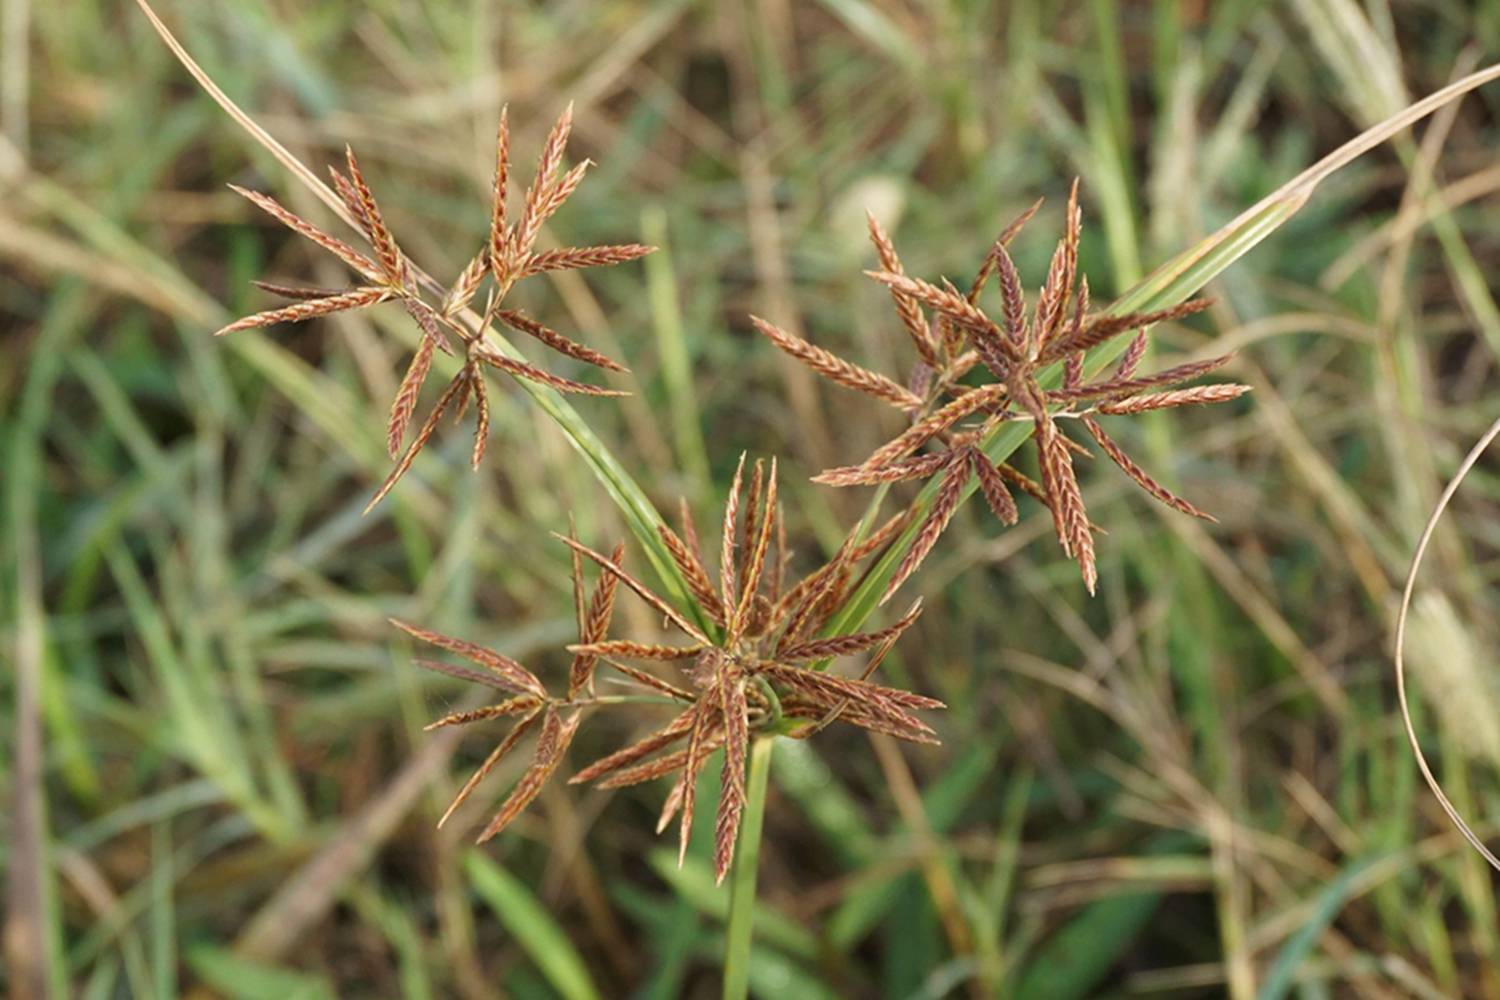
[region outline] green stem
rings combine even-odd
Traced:
[[[723,1000],[743,1000],[748,993],[756,893],[756,881],[771,758],[775,737],[765,736],[754,740],[749,755],[747,781],[747,800],[731,875],[731,894],[726,933],[723,987]]]

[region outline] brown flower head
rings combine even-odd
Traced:
[[[918,618],[920,602],[893,624],[877,631],[830,636],[822,633],[855,580],[857,564],[888,542],[905,522],[895,518],[861,542],[852,534],[830,561],[791,587],[784,587],[782,535],[775,464],[755,463],[746,492],[742,457],[726,505],[717,584],[710,576],[690,521],[684,518],[682,537],[663,525],[661,536],[713,627],[703,629],[624,570],[617,561],[568,538],[567,543],[634,591],[683,635],[685,643],[668,645],[605,638],[571,647],[576,654],[597,657],[638,682],[669,692],[685,704],[681,713],[654,733],[582,770],[571,781],[599,780],[603,787],[621,787],[676,773],[658,828],[663,829],[680,810],[680,855],[684,857],[694,818],[696,778],[712,752],[723,746],[724,758],[715,839],[715,870],[721,880],[731,863],[745,801],[745,766],[752,732],[775,733],[804,739],[836,719],[914,742],[936,743],[935,733],[914,712],[944,707],[933,699],[868,681],[897,638]],[[871,653],[862,677],[841,677],[819,669],[834,657]],[[623,660],[679,664],[687,684],[675,686]]]
[[[972,474],[996,517],[1010,525],[1019,518],[1011,487],[1033,496],[1049,508],[1063,551],[1077,561],[1091,594],[1096,582],[1093,534],[1073,466],[1073,454],[1086,452],[1062,428],[1074,420],[1130,478],[1163,504],[1198,517],[1210,516],[1166,489],[1134,462],[1102,428],[1097,417],[1229,400],[1249,390],[1240,384],[1170,388],[1221,367],[1231,356],[1184,364],[1147,376],[1137,375],[1151,324],[1182,318],[1207,308],[1208,300],[1195,300],[1164,310],[1125,314],[1089,313],[1088,282],[1077,274],[1081,220],[1075,180],[1067,206],[1066,229],[1029,316],[1021,281],[1006,246],[1040,206],[1040,201],[1005,228],[991,247],[967,293],[907,276],[887,236],[871,215],[868,225],[882,269],[866,273],[886,286],[918,357],[907,386],[846,361],[754,316],[755,327],[778,347],[831,380],[895,406],[910,418],[910,427],[858,465],[826,470],[814,480],[838,487],[944,477],[927,516],[886,590],[887,599],[921,563],[950,521]],[[1042,480],[1037,483],[1009,464],[993,462],[980,445],[1007,420],[1030,424]],[[1085,353],[1131,330],[1136,334],[1114,371],[1088,382],[1083,379]],[[992,318],[978,303],[992,275],[1000,288],[1000,313]],[[1062,364],[1061,386],[1047,389],[1051,369]]]
[[[576,189],[590,163],[586,160],[564,173],[560,170],[572,119],[571,104],[551,129],[518,218],[510,222],[507,203],[510,172],[508,114],[502,110],[496,145],[496,166],[488,238],[450,287],[443,289],[412,266],[388,228],[351,149],[346,151],[347,174],[330,166],[331,181],[373,253],[369,256],[309,223],[267,196],[231,185],[234,190],[302,236],[336,255],[359,276],[357,285],[343,289],[303,288],[257,281],[261,289],[291,300],[294,304],[244,317],[218,331],[219,335],[398,301],[421,329],[421,338],[392,404],[387,433],[388,451],[397,463],[366,508],[376,505],[405,473],[433,435],[443,414],[451,409],[461,417],[472,399],[477,414],[471,464],[477,468],[486,448],[490,415],[485,366],[565,392],[610,397],[621,393],[565,378],[500,352],[486,340],[486,332],[495,321],[575,360],[613,371],[626,371],[622,365],[514,310],[501,307],[516,281],[539,273],[621,263],[641,257],[655,248],[634,244],[536,250],[541,227]],[[404,451],[403,447],[436,351],[462,355],[461,365]],[[492,281],[482,316],[477,322],[466,310],[488,278]],[[428,302],[423,289],[437,292],[437,303]]]
[[[783,540],[774,465],[755,464],[748,493],[744,490],[742,457],[726,507],[720,581],[713,583],[684,508],[683,536],[662,525],[660,533],[712,625],[704,629],[625,570],[623,544],[607,556],[568,536],[559,536],[574,552],[573,578],[579,642],[568,648],[573,655],[565,696],[553,696],[534,673],[513,659],[463,640],[394,620],[406,633],[484,667],[482,671],[421,658],[417,665],[504,691],[506,697],[495,704],[446,716],[429,728],[515,717],[513,727],[464,785],[440,821],[445,822],[505,755],[540,725],[531,763],[479,838],[482,843],[502,830],[532,801],[560,764],[586,710],[653,703],[678,705],[680,713],[650,735],[587,766],[571,782],[598,781],[600,787],[619,788],[676,773],[658,828],[659,832],[681,811],[681,849],[685,853],[695,810],[696,778],[714,750],[725,752],[716,834],[715,866],[720,880],[729,868],[745,803],[745,765],[753,732],[805,738],[838,720],[918,743],[937,743],[936,734],[915,712],[944,707],[938,700],[873,683],[868,678],[921,611],[918,603],[890,627],[871,632],[829,636],[821,634],[854,583],[858,564],[887,543],[907,522],[899,515],[860,540],[852,534],[830,561],[791,587],[783,587]],[[607,638],[618,583],[624,583],[685,637],[686,642],[671,645]],[[861,677],[840,677],[820,670],[831,658],[871,653]],[[602,663],[624,677],[632,694],[595,694],[595,672]],[[625,661],[680,665],[685,683],[679,684]],[[604,571],[589,597],[584,594],[582,562],[591,559]]]

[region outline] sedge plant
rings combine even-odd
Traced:
[[[374,491],[371,508],[392,492],[447,415],[476,410],[472,465],[486,454],[491,375],[508,375],[559,425],[624,516],[638,552],[619,542],[607,554],[570,531],[556,537],[571,553],[577,638],[566,675],[552,682],[504,653],[404,621],[392,625],[473,667],[423,657],[417,663],[501,694],[494,704],[447,715],[431,727],[475,726],[497,734],[494,749],[460,790],[441,822],[474,794],[499,761],[531,739],[529,764],[477,836],[482,843],[502,832],[561,768],[580,725],[593,713],[626,711],[664,715],[649,735],[574,772],[570,780],[612,788],[668,778],[658,829],[678,819],[681,858],[696,815],[697,777],[712,754],[723,754],[714,842],[715,875],[732,883],[724,958],[724,996],[743,997],[748,989],[755,879],[771,756],[776,739],[808,739],[837,722],[919,743],[937,742],[938,732],[924,714],[944,707],[934,698],[871,679],[889,652],[920,615],[921,602],[873,629],[864,625],[901,588],[910,586],[962,503],[979,491],[999,521],[1015,525],[1029,502],[1045,510],[1059,544],[1093,592],[1098,529],[1085,510],[1073,459],[1088,449],[1067,429],[1076,428],[1150,496],[1187,516],[1209,515],[1167,489],[1123,450],[1100,419],[1235,399],[1247,386],[1201,380],[1229,360],[1218,358],[1141,371],[1152,325],[1184,320],[1207,305],[1193,295],[1296,213],[1322,179],[1413,122],[1500,74],[1497,67],[1466,77],[1362,134],[1107,305],[1095,309],[1077,260],[1082,221],[1077,182],[1069,192],[1058,247],[1030,305],[1007,247],[1037,207],[1002,229],[966,288],[907,274],[885,230],[871,217],[872,280],[884,285],[915,357],[901,380],[867,369],[757,317],[751,322],[772,344],[830,381],[902,412],[907,428],[872,454],[813,477],[830,488],[877,487],[872,503],[831,557],[795,575],[775,459],[738,464],[723,513],[716,561],[707,558],[685,502],[677,530],[669,526],[641,486],[562,394],[605,398],[619,393],[555,374],[521,357],[502,331],[524,335],[569,358],[620,373],[626,366],[504,304],[514,283],[541,272],[625,263],[651,252],[644,244],[537,250],[540,228],[584,178],[588,161],[563,169],[571,113],[565,112],[546,139],[529,186],[513,212],[508,116],[499,122],[487,239],[452,282],[439,283],[405,256],[390,231],[352,150],[326,185],[214,86],[145,3],[138,1],[166,42],[211,95],[351,227],[368,252],[314,226],[264,194],[240,193],[344,262],[356,276],[348,288],[317,288],[261,282],[262,289],[291,302],[232,323],[220,333],[308,320],[345,310],[399,305],[419,329],[418,345],[391,405],[387,441],[394,466]],[[667,625],[670,640],[614,634],[613,616],[621,584]],[[435,352],[452,353],[461,364],[411,434]],[[923,482],[912,501],[886,513],[891,483]],[[1039,479],[1022,472],[1014,456],[1033,443]],[[627,565],[642,557],[657,580],[653,586]],[[602,694],[601,670],[619,682]],[[592,590],[585,585],[586,563],[597,570]]]

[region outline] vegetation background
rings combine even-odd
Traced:
[[[224,319],[267,306],[248,280],[263,274],[340,284],[338,268],[224,188],[231,181],[272,192],[317,221],[328,217],[192,83],[133,5],[122,0],[0,1],[0,524],[0,792],[0,862],[22,887],[6,916],[13,947],[0,979],[17,997],[41,983],[60,996],[712,996],[727,892],[713,889],[705,843],[678,872],[672,844],[649,833],[662,788],[603,793],[554,785],[509,834],[479,850],[468,846],[493,799],[482,794],[441,833],[433,821],[487,743],[420,727],[469,693],[413,668],[390,614],[482,640],[556,677],[572,623],[565,550],[545,535],[568,521],[597,544],[624,535],[611,505],[544,415],[512,392],[496,392],[491,462],[471,474],[465,434],[447,434],[374,514],[359,512],[386,469],[383,411],[417,331],[396,308],[211,341]],[[1035,509],[1013,530],[970,508],[911,585],[928,610],[887,664],[900,682],[946,700],[941,747],[916,749],[840,729],[778,749],[763,852],[754,990],[759,997],[1500,996],[1500,939],[1493,879],[1421,788],[1394,707],[1389,660],[1394,593],[1440,484],[1494,417],[1500,353],[1500,91],[1491,86],[1329,179],[1297,217],[1215,283],[1208,321],[1157,334],[1168,352],[1241,351],[1228,373],[1257,391],[1235,405],[1133,424],[1130,445],[1222,523],[1205,527],[1152,505],[1111,469],[1083,480],[1102,539],[1100,597],[1090,600]],[[456,273],[484,234],[494,126],[503,100],[526,158],[566,100],[578,105],[573,155],[600,164],[551,227],[568,244],[641,240],[664,248],[641,264],[527,283],[526,307],[633,366],[632,398],[579,405],[665,509],[680,495],[713,511],[740,450],[780,455],[796,548],[829,551],[866,498],[811,486],[808,474],[865,455],[891,426],[872,404],[814,380],[749,329],[749,311],[890,372],[905,343],[884,289],[866,279],[865,207],[887,223],[912,274],[966,278],[1001,225],[1041,194],[1050,201],[1015,247],[1027,283],[1040,282],[1071,176],[1084,180],[1083,267],[1103,302],[1370,123],[1500,54],[1500,2],[959,0],[217,3],[161,2],[161,13],[218,83],[303,159],[320,167],[354,144],[396,234],[430,270]],[[1422,731],[1459,806],[1495,831],[1500,700],[1492,667],[1500,468],[1490,460],[1472,475],[1429,560],[1409,642]],[[42,805],[42,842],[23,836],[27,803]],[[584,732],[584,754],[630,735]],[[29,768],[32,726],[40,726],[43,770]]]

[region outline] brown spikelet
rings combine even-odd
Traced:
[[[785,649],[777,654],[778,660],[792,662],[827,659],[838,656],[851,655],[896,639],[913,624],[921,612],[921,600],[917,599],[905,615],[892,625],[873,632],[852,634],[810,641]]]
[[[995,256],[1002,298],[1002,316],[1004,331],[1013,353],[1018,355],[1023,351],[1027,336],[1025,316],[1025,297],[1019,273],[1005,247],[1000,247]]]
[[[386,280],[395,285],[404,285],[405,269],[401,254],[381,215],[378,205],[360,170],[351,146],[346,146],[346,163],[349,180],[362,211],[362,221],[367,225],[369,238]]]
[[[935,370],[942,367],[929,325],[917,300],[909,294],[891,287],[890,293],[898,315],[923,362]],[[890,239],[871,212],[866,211],[870,238],[883,271],[904,276],[905,271]]]
[[[367,514],[383,499],[410,468],[416,457],[434,434],[441,418],[467,381],[464,372],[460,371],[446,387],[411,443],[363,510]]]
[[[720,575],[721,599],[728,614],[732,617],[732,609],[736,608],[738,588],[736,571],[737,565],[737,550],[736,523],[741,497],[743,474],[747,454],[741,453],[726,501],[721,540]]]
[[[698,710],[694,705],[683,712],[662,728],[642,739],[596,761],[574,774],[569,780],[569,785],[588,782],[635,763],[685,737],[691,731]]]
[[[522,776],[495,816],[477,839],[475,843],[484,843],[499,833],[532,802],[558,766],[578,727],[580,716],[577,712],[564,721],[553,707],[546,710],[541,732],[533,755],[532,764]]]
[[[655,251],[655,247],[638,244],[625,244],[583,247],[571,247],[529,254],[519,272],[518,278],[546,272],[615,265],[638,259]]]
[[[302,301],[276,309],[257,313],[234,322],[215,332],[215,336],[221,336],[241,330],[266,326],[286,322],[299,322],[338,312],[366,307],[390,299],[392,292],[383,288],[359,288],[324,298]]]
[[[776,663],[761,663],[756,669],[796,690],[806,692],[819,699],[834,703],[847,698],[856,705],[862,705],[872,710],[888,712],[941,709],[945,707],[944,703],[936,699],[868,681],[838,676],[830,673]],[[923,725],[919,720],[913,719],[914,724]]]
[[[884,604],[922,563],[946,528],[957,508],[959,499],[969,471],[967,463],[955,462],[949,465],[941,486],[923,523],[882,596],[880,604]]]
[[[914,726],[900,719],[869,710],[846,699],[829,709],[824,703],[785,707],[786,715],[817,719],[819,723],[837,711],[835,719],[884,735],[923,745],[940,745],[941,742],[931,728],[924,725]],[[821,727],[815,723],[806,734],[800,732],[792,734],[795,738],[803,738],[814,733]]]
[[[1078,182],[1076,177],[1071,187],[1065,218],[1065,234],[1055,251],[1042,292],[1038,300],[1036,329],[1032,332],[1038,346],[1048,345],[1062,327],[1065,307],[1073,288],[1076,273],[1078,245],[1081,231],[1081,215],[1078,204]]]
[[[943,314],[956,324],[972,331],[999,336],[1000,328],[976,306],[957,293],[908,276],[882,271],[866,271],[867,275],[875,280],[909,295]]]
[[[695,696],[683,689],[632,666],[612,659],[606,659],[606,663],[613,669],[648,688],[675,700],[690,703],[695,701]]]
[[[429,373],[433,356],[434,342],[432,338],[424,336],[421,340],[406,373],[401,382],[392,406],[388,426],[387,445],[390,456],[394,459],[399,453],[422,387]]]
[[[542,713],[540,705],[518,721],[504,738],[465,783],[440,818],[437,825],[440,829],[490,772],[519,742],[534,725]]]
[[[1078,562],[1090,595],[1094,592],[1097,577],[1091,528],[1087,518],[1069,450],[1062,440],[1062,433],[1044,410],[1037,420],[1036,431],[1043,485],[1050,500],[1056,532],[1065,552]]]
[[[1044,200],[1039,198],[1003,229],[992,245],[975,277],[967,296],[970,303],[976,303],[985,284],[998,265],[1000,256],[1019,232],[1039,210]]]
[[[761,512],[758,522],[753,509],[747,512],[746,522],[748,557],[741,586],[740,601],[732,616],[728,630],[731,635],[740,635],[745,631],[761,580],[774,524],[777,501],[777,462],[773,457],[760,505]],[[748,537],[753,525],[758,529],[754,538]],[[757,461],[756,470],[758,479],[761,466]],[[752,490],[752,498],[756,497],[756,491]]]
[[[599,643],[607,633],[613,610],[618,578],[605,572],[597,583],[587,608],[583,613],[580,624],[580,645],[567,647],[575,654],[569,673],[568,698],[573,699],[586,691],[592,694],[594,674],[600,654],[587,646]],[[625,545],[619,542],[612,553],[612,560],[618,564],[624,557]],[[573,555],[576,559],[579,554],[575,551]]]
[[[952,459],[952,454],[948,452],[936,452],[931,454],[904,459],[871,468],[864,466],[849,466],[826,470],[813,477],[811,481],[830,486],[841,487],[895,482],[926,478],[945,468]]]
[[[507,258],[507,210],[509,163],[509,141],[508,104],[501,108],[496,141],[496,166],[492,190],[491,223],[488,247],[488,257],[497,279],[503,281],[507,276],[503,273]]]
[[[1094,417],[1084,417],[1083,421],[1087,430],[1105,453],[1135,482],[1151,496],[1167,506],[1180,512],[1212,522],[1216,519],[1191,503],[1171,492],[1136,464],[1106,432]]]
[[[919,422],[871,454],[862,464],[866,468],[878,468],[904,457],[961,420],[979,411],[996,405],[1007,397],[1009,390],[1004,383],[992,383],[981,387],[967,390],[961,395]]]
[[[868,535],[865,540],[851,549],[849,553],[850,562],[856,562],[882,548],[909,524],[913,517],[913,512],[909,508],[895,514]]]
[[[251,284],[255,287],[274,295],[290,300],[303,301],[320,299],[338,295],[355,290],[347,288],[326,288],[297,286],[252,279]]]
[[[349,179],[331,163],[328,170],[333,185],[345,207],[353,217],[356,229],[368,240],[370,228],[366,211]]]
[[[1233,355],[1225,355],[1216,358],[1182,364],[1153,375],[1127,379],[1115,379],[1091,383],[1072,389],[1066,388],[1049,391],[1046,396],[1049,401],[1064,402],[1112,397],[1123,397],[1135,394],[1143,390],[1179,383],[1214,371],[1232,360]]]
[[[675,564],[683,576],[694,598],[716,624],[723,627],[727,622],[719,593],[710,579],[701,559],[685,541],[678,536],[666,524],[660,524],[657,530]]]
[[[705,646],[711,644],[708,638],[691,622],[669,604],[624,570],[617,561],[611,559],[575,540],[553,533],[555,537],[594,562],[608,572],[614,575],[648,604],[687,634]]]
[[[453,353],[450,341],[437,312],[418,298],[407,296],[400,299],[407,312],[427,337],[434,341],[437,347],[448,355]]]
[[[658,758],[620,769],[599,781],[596,787],[603,789],[617,789],[638,785],[682,770],[688,758],[688,750],[679,748]],[[716,731],[708,737],[704,746],[705,754],[717,748],[722,743],[722,731]]]
[[[1236,383],[1221,383],[1133,396],[1103,403],[1098,406],[1098,412],[1115,415],[1137,413],[1152,410],[1192,405],[1217,403],[1234,399],[1252,390],[1250,386]]]
[[[535,176],[527,192],[521,215],[509,244],[509,251],[513,259],[518,259],[530,252],[532,243],[540,227],[539,214],[545,207],[555,172],[560,164],[571,128],[573,107],[570,102],[549,133],[539,157]]]
[[[489,250],[483,247],[468,263],[445,295],[442,307],[444,315],[451,317],[465,308],[473,299],[489,268]]]
[[[867,394],[906,411],[915,411],[921,407],[923,401],[917,395],[887,377],[855,365],[784,330],[754,315],[749,318],[757,330],[785,353],[802,362],[814,371],[845,387]]]
[[[716,882],[721,883],[730,868],[746,800],[745,769],[749,738],[744,680],[738,676],[728,676],[719,685],[721,698],[720,710],[723,719],[725,756],[721,779],[721,790],[715,830],[715,868]]]
[[[1133,377],[1145,355],[1149,342],[1148,332],[1143,330],[1138,332],[1122,355],[1113,377],[1115,380],[1126,379]]]
[[[515,685],[507,681],[503,681],[492,673],[477,671],[446,662],[414,657],[413,662],[416,666],[459,679],[482,685],[511,694],[515,693],[517,689]]]
[[[530,693],[545,697],[546,689],[530,671],[518,662],[504,655],[464,640],[429,630],[395,619],[390,619],[391,623],[413,637],[458,655],[488,669],[503,682],[510,685],[518,693]]]
[[[629,394],[623,391],[602,388],[555,375],[533,365],[507,357],[487,348],[474,351],[478,359],[513,376],[544,384],[560,391],[577,394],[607,397],[617,397]]]
[[[674,661],[694,658],[706,648],[702,645],[682,646],[636,642],[631,640],[602,640],[567,646],[569,652],[600,657],[610,657],[619,656],[656,661]]]
[[[618,372],[627,372],[627,368],[603,354],[576,342],[515,310],[501,309],[496,312],[495,316],[512,329],[525,333],[562,354],[595,366]]]
[[[531,695],[520,695],[500,703],[473,710],[457,712],[443,717],[425,726],[424,732],[455,725],[459,725],[522,713],[538,707],[542,704],[540,699]]]
[[[470,365],[468,370],[476,407],[476,423],[474,441],[471,456],[471,467],[475,470],[479,469],[487,444],[490,421],[490,409],[487,386],[477,367]]]
[[[1118,316],[1102,315],[1086,322],[1076,331],[1057,338],[1045,346],[1037,358],[1040,363],[1050,363],[1078,351],[1087,351],[1123,333],[1161,322],[1176,320],[1202,311],[1212,306],[1212,299],[1196,299],[1165,309],[1148,312],[1131,313]]]
[[[1013,525],[1018,522],[1019,514],[1015,501],[1005,483],[1005,479],[998,467],[978,448],[969,450],[969,463],[979,483],[981,492],[994,515],[1004,524]]]
[[[230,188],[297,233],[336,255],[353,269],[370,281],[380,281],[382,277],[381,269],[376,263],[343,241],[328,234],[285,208],[268,196],[231,184]]]
[[[681,800],[682,817],[680,825],[679,868],[683,864],[691,834],[694,815],[696,784],[694,779],[709,751],[707,738],[710,724],[716,720],[718,706],[714,691],[710,688],[695,714],[683,767],[684,791]]]

